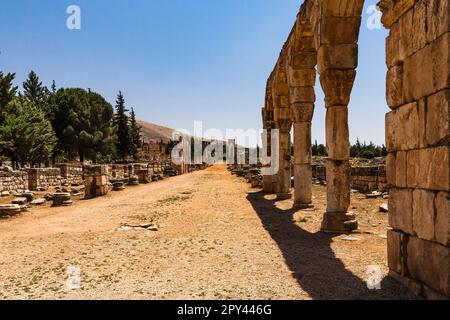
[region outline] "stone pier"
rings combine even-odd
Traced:
[[[307,207],[312,205],[312,173],[311,162],[312,158],[311,145],[311,122],[313,117],[315,100],[316,100],[314,88],[316,80],[316,74],[317,54],[314,43],[313,31],[309,22],[303,19],[300,15],[294,28],[295,32],[289,39],[288,61],[292,62],[287,67],[289,90],[289,98],[294,130],[294,204],[301,207]]]
[[[103,196],[107,194],[109,190],[108,181],[108,165],[85,165],[83,169],[84,169],[85,199],[91,199],[96,197]]]

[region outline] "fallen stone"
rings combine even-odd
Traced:
[[[10,192],[8,191],[4,191],[2,192],[1,193],[1,197],[5,197],[10,195]]]
[[[70,193],[58,192],[60,193],[55,193],[53,196],[53,202],[52,206],[54,207],[61,206],[68,206],[72,204],[71,195]]]
[[[20,206],[25,205],[27,202],[27,198],[23,197],[17,197],[12,200],[12,204],[16,204]]]
[[[118,230],[119,231],[129,231],[135,229],[142,229],[150,231],[158,231],[159,227],[153,224],[122,224]]]
[[[5,205],[0,205],[0,217],[11,216],[18,214],[21,212],[21,208],[20,205],[14,204],[3,204]]]
[[[113,191],[123,191],[125,189],[125,185],[123,181],[117,181],[113,183]]]
[[[36,206],[44,205],[47,201],[45,198],[40,198],[36,199],[30,202],[31,205]]]
[[[19,196],[26,198],[27,200],[27,202],[32,202],[34,198],[34,193],[30,192],[25,192],[23,193]]]
[[[384,213],[385,213],[389,212],[388,205],[389,204],[382,204],[379,208],[379,212]]]
[[[382,196],[382,193],[377,191],[375,191],[369,194],[366,194],[366,199],[375,199]]]
[[[128,179],[128,180],[127,184],[131,186],[135,186],[139,185],[139,177],[135,175],[134,176],[130,176]]]
[[[354,237],[344,237],[342,238],[341,239],[341,240],[346,241],[354,242],[362,240],[360,238]]]

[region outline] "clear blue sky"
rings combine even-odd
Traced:
[[[55,79],[58,87],[80,87],[89,88],[102,94],[113,104],[118,90],[123,91],[129,107],[134,106],[139,118],[170,127],[192,129],[194,120],[203,120],[205,128],[261,128],[260,110],[264,101],[266,80],[276,61],[280,50],[293,24],[302,0],[60,0],[16,0],[3,2],[0,14],[0,71],[17,73],[17,83],[21,84],[31,69],[35,70],[47,86]],[[385,100],[385,77],[386,73],[384,47],[387,30],[370,30],[366,27],[367,13],[363,17],[360,42],[360,64],[350,106],[350,122],[351,138],[384,143],[384,115],[388,110]],[[313,139],[324,142],[324,127],[325,113],[322,93],[318,85],[318,99],[313,127]],[[82,30],[67,30],[66,25],[66,8],[72,4],[78,5],[82,12]],[[379,1],[366,0],[366,7]]]

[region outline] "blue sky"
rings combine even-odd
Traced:
[[[260,110],[264,101],[266,79],[272,70],[282,46],[293,24],[302,0],[50,0],[15,0],[2,3],[0,37],[0,71],[17,73],[17,83],[21,84],[31,69],[35,70],[47,86],[55,79],[58,87],[80,87],[89,88],[102,94],[113,104],[118,90],[123,91],[129,107],[134,107],[139,118],[170,127],[193,130],[193,121],[202,120],[206,128],[261,128]],[[369,30],[366,26],[367,6],[374,4],[379,0],[367,0],[361,28],[359,69],[350,105],[350,126],[351,138],[384,143],[384,115],[388,110],[385,100],[385,78],[386,72],[384,46],[387,30]],[[317,86],[318,97],[313,125],[313,139],[324,142],[325,111],[321,89]],[[74,4],[81,8],[81,30],[66,29],[67,7]]]

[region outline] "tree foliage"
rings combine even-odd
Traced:
[[[123,95],[120,91],[116,103],[116,114],[112,105],[107,102],[100,94],[79,88],[62,88],[58,90],[54,81],[49,89],[44,85],[35,72],[31,71],[23,84],[23,91],[19,93],[13,83],[16,74],[9,73],[5,75],[0,71],[0,159],[8,158],[16,165],[40,165],[51,160],[55,161],[78,160],[82,161],[89,160],[95,162],[109,162],[115,159],[126,160],[131,157],[137,161],[141,144],[141,128],[137,122],[134,109],[128,114]]]
[[[35,105],[24,97],[16,97],[8,104],[3,123],[0,127],[0,139],[2,142],[0,145],[0,152],[4,155],[10,158],[14,165],[19,164],[23,166],[27,163],[34,164],[46,163],[50,160],[56,143],[56,137],[50,122],[46,118],[44,113]]]
[[[71,88],[69,89],[61,89],[56,92],[55,99],[56,110],[53,123],[58,141],[58,148],[59,156],[67,157],[70,160],[79,157],[81,162],[88,158],[94,162],[112,159],[115,153],[114,145],[116,140],[114,127],[112,127],[113,111],[113,107],[99,94],[79,88]]]
[[[129,119],[127,114],[128,110],[125,105],[125,100],[122,92],[119,92],[116,102],[116,113],[114,119],[114,124],[116,128],[117,136],[116,147],[118,156],[122,159],[126,159],[130,155],[131,145],[130,132],[129,123]]]

